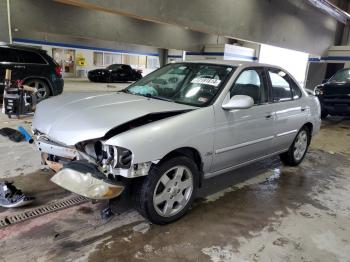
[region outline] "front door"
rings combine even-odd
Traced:
[[[239,165],[272,153],[271,146],[271,141],[273,140],[274,112],[274,105],[269,102],[269,95],[265,72],[262,67],[246,69],[238,76],[230,91],[225,99],[226,102],[232,97],[236,95],[247,95],[253,98],[254,102],[254,106],[248,109],[230,110],[224,110],[220,105],[215,110],[215,129],[216,129],[214,145],[214,159],[211,172],[216,172],[221,170]]]

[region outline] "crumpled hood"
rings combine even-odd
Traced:
[[[119,92],[107,93],[70,93],[51,98],[43,101],[38,104],[33,120],[33,129],[45,134],[50,138],[56,141],[69,145],[73,145],[79,142],[91,139],[103,137],[109,130],[122,124],[151,113],[167,112],[183,110],[194,109],[195,107],[154,99]]]

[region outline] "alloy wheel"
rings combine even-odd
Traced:
[[[308,143],[308,136],[306,131],[304,130],[302,130],[298,135],[295,142],[294,146],[294,150],[293,154],[296,161],[299,161],[304,155],[306,151]]]
[[[31,80],[26,84],[37,89],[37,93],[36,93],[38,100],[41,100],[49,96],[48,91],[47,85],[44,82],[35,80]]]
[[[189,168],[182,166],[174,166],[163,174],[159,180],[155,188],[153,196],[153,204],[157,213],[161,216],[166,217],[174,216],[182,210],[183,210],[190,200],[193,190],[193,175]]]

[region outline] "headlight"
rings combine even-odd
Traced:
[[[68,167],[64,168],[53,176],[51,179],[51,181],[60,186],[70,191],[88,198],[95,199],[109,199],[114,198],[120,195],[124,191],[124,186],[120,185],[116,185],[107,183],[102,180],[96,178],[92,175],[97,171],[87,165],[79,164],[80,165],[73,168]],[[104,175],[102,174],[96,174],[99,175]]]
[[[321,87],[316,87],[314,91],[316,96],[322,95],[321,96],[323,95],[323,91]]]
[[[125,148],[109,145],[105,144],[101,141],[97,141],[94,146],[95,153],[97,160],[98,161],[103,165],[110,165],[114,168],[123,168],[127,169],[130,168],[132,160],[132,152],[129,150]]]

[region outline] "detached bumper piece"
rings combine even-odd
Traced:
[[[73,161],[63,166],[63,168],[51,178],[51,181],[67,190],[86,197],[92,199],[101,200],[106,199],[110,199],[114,198],[118,196],[122,193],[124,189],[124,185],[120,184],[112,184],[106,181],[102,178],[106,178],[97,168],[96,166],[90,163],[85,162],[81,161]]]

